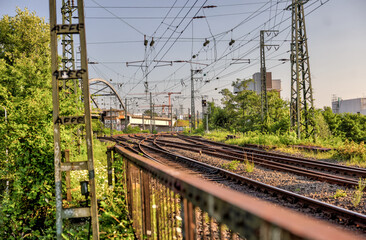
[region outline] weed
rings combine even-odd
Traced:
[[[360,204],[363,194],[363,190],[365,189],[366,185],[366,179],[364,180],[361,178],[360,178],[357,186],[353,195],[352,203],[354,207],[356,207]]]
[[[346,197],[347,195],[347,194],[344,190],[340,189],[337,189],[336,192],[333,197],[335,199],[342,197]]]
[[[253,172],[255,167],[254,162],[251,162],[247,160],[245,160],[244,167],[245,167],[245,171],[249,173]]]
[[[222,168],[226,169],[227,170],[237,170],[239,166],[240,162],[241,161],[235,160],[233,161],[232,161],[228,163],[224,163],[222,164]]]

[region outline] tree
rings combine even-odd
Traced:
[[[269,117],[265,125],[264,126],[261,117],[261,103],[260,96],[255,92],[248,89],[248,85],[253,79],[243,80],[238,79],[235,83],[234,81],[232,85],[242,90],[234,94],[229,89],[224,89],[220,92],[223,96],[222,100],[223,108],[215,107],[211,106],[212,112],[210,118],[210,122],[214,128],[224,128],[228,130],[236,130],[244,132],[251,131],[264,130],[270,132],[287,132],[289,129],[289,106],[288,102],[281,99],[277,91],[268,91]]]
[[[0,21],[0,105],[6,107],[8,114],[8,124],[0,121],[0,161],[3,167],[0,171],[0,176],[5,176],[13,181],[12,188],[9,194],[4,196],[1,203],[0,218],[0,239],[17,239],[22,238],[37,239],[41,236],[53,236],[54,218],[54,198],[53,194],[54,183],[53,148],[52,108],[51,74],[50,69],[50,52],[49,25],[42,19],[25,9],[24,11],[17,9],[15,17],[4,16]],[[9,149],[9,156],[4,156],[5,148]]]

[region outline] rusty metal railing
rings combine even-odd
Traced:
[[[118,145],[113,148],[109,148],[107,154],[110,162],[111,156],[121,156],[123,160],[122,169],[124,173],[124,179],[115,179],[115,181],[124,181],[128,208],[137,239],[269,239],[345,239],[355,239],[354,235],[337,229],[326,223],[318,221],[248,196],[176,170],[131,152]],[[108,179],[112,185],[112,179],[111,174]],[[110,163],[108,169],[109,175],[111,171]]]

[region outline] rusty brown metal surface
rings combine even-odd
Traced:
[[[115,150],[118,154],[122,155],[127,163],[127,172],[130,171],[130,164],[133,164],[135,168],[147,173],[156,181],[150,181],[151,184],[159,184],[161,188],[165,189],[165,199],[166,197],[166,188],[173,190],[175,194],[180,196],[181,210],[179,214],[183,221],[175,221],[181,228],[177,227],[175,232],[183,231],[184,239],[193,239],[196,231],[194,209],[198,207],[207,213],[209,217],[214,218],[218,224],[225,224],[232,234],[249,239],[270,239],[274,236],[278,236],[278,239],[356,239],[360,237],[338,229],[329,224],[309,218],[281,207],[276,207],[268,203],[262,201],[228,189],[224,189],[214,184],[183,173],[133,153],[116,145]],[[154,211],[158,216],[155,221],[156,229],[162,234],[166,233],[166,229],[158,229],[162,226],[170,227],[170,224],[160,222],[166,220],[166,216],[164,219],[164,209],[158,206],[159,211]],[[154,196],[159,195],[156,199],[161,203],[164,203],[164,195],[161,191],[155,191]],[[128,196],[129,207],[135,204],[135,200]],[[152,239],[161,239],[157,233]],[[221,229],[218,234],[223,235],[225,230]],[[134,184],[127,184],[128,187]]]

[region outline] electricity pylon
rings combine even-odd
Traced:
[[[297,132],[298,139],[303,133],[307,138],[311,136],[315,138],[315,129],[313,95],[312,90],[310,69],[306,31],[305,24],[304,4],[308,2],[308,0],[292,0],[292,4],[287,9],[292,11],[292,30],[291,53],[290,57],[291,65],[291,93],[290,108],[291,128]]]
[[[261,80],[261,118],[262,122],[264,122],[268,120],[268,109],[267,88],[267,84],[265,58],[265,48],[266,46],[269,50],[272,46],[277,50],[279,46],[280,45],[275,45],[265,44],[264,36],[264,32],[265,33],[269,34],[274,33],[275,37],[277,35],[279,31],[277,30],[261,30],[260,33],[260,62],[261,66],[260,70]]]
[[[74,47],[73,34],[66,33],[68,34],[62,34],[62,64],[63,70],[75,70],[75,58]],[[63,0],[62,3],[61,11],[62,15],[62,24],[68,24],[68,25],[72,24],[72,20],[73,14],[76,10],[75,3],[74,5],[74,0]],[[77,94],[78,83],[77,79],[74,79],[73,82],[74,83],[73,90],[76,96]],[[66,81],[64,81],[64,88],[67,88],[66,83]]]
[[[85,21],[84,14],[84,0],[77,0],[77,23],[71,24],[72,23],[57,24],[56,0],[49,0],[50,16],[51,48],[52,89],[53,97],[54,153],[55,185],[56,221],[56,240],[63,240],[63,219],[90,217],[91,226],[92,228],[93,240],[99,240],[98,206],[97,205],[93,147],[93,136],[91,118],[90,93],[89,89],[88,66],[86,46]],[[61,133],[61,125],[68,125],[70,124],[80,124],[84,125],[86,138],[87,160],[76,162],[61,162],[61,137],[65,137]],[[89,174],[89,181],[84,181],[81,189],[87,200],[90,199],[90,203],[88,207],[64,208],[62,202],[62,172],[73,171],[78,171],[80,170],[87,170]],[[60,104],[59,88],[60,82],[68,81],[73,80],[81,81],[83,101],[84,103],[84,114],[80,116],[66,116],[61,114],[60,106],[65,107]],[[72,70],[59,70],[58,57],[58,44],[57,39],[58,35],[69,35],[73,33],[75,37],[79,36],[81,59],[80,57],[81,68]]]

